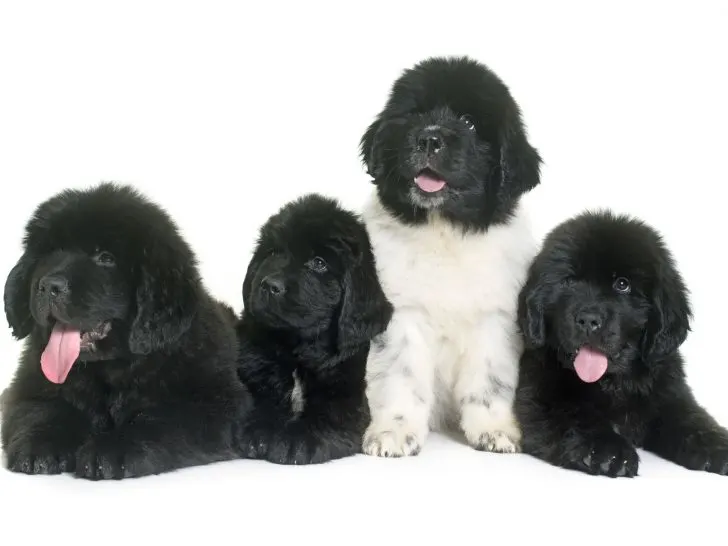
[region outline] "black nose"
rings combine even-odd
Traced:
[[[578,329],[588,334],[596,332],[602,328],[604,321],[603,315],[598,311],[591,309],[586,310],[582,310],[576,314],[575,319]]]
[[[55,275],[47,275],[40,280],[39,287],[40,291],[52,297],[58,297],[67,294],[69,290],[69,284],[67,279],[61,276]]]
[[[425,151],[429,155],[433,155],[437,153],[442,149],[444,144],[442,138],[438,135],[430,133],[426,133],[419,136],[417,145],[419,151]]]
[[[285,284],[281,278],[277,276],[273,275],[269,275],[264,278],[261,283],[262,289],[268,292],[274,296],[280,296],[284,294],[286,290]]]

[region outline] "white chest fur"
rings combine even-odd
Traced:
[[[526,268],[536,249],[525,215],[518,212],[509,224],[492,228],[484,233],[466,233],[444,220],[435,217],[427,225],[408,226],[399,222],[384,210],[377,200],[372,199],[363,214],[369,230],[377,262],[381,282],[386,294],[396,308],[412,308],[427,314],[430,320],[444,327],[453,322],[472,322],[485,312],[497,309],[511,313],[515,312],[518,291],[522,284]]]
[[[365,436],[365,451],[369,453],[409,454],[420,448],[429,428],[450,428],[457,422],[471,444],[491,450],[510,451],[517,449],[519,435],[511,411],[521,347],[516,318],[518,293],[524,281],[528,266],[537,249],[525,213],[519,208],[509,222],[478,233],[466,232],[442,218],[433,217],[427,224],[411,226],[398,221],[383,208],[375,196],[364,209],[363,215],[374,249],[380,281],[395,310],[391,323],[384,335],[373,345],[367,365],[367,394],[372,412],[372,422]]]

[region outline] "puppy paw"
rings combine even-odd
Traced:
[[[241,457],[251,459],[265,459],[273,439],[272,431],[283,427],[283,424],[277,424],[273,426],[269,424],[262,425],[259,423],[251,421],[233,432],[236,440],[239,453]]]
[[[285,465],[310,464],[310,457],[305,441],[298,442],[292,438],[271,438],[265,447],[265,452],[259,457],[275,464]]]
[[[255,459],[263,459],[267,458],[268,453],[271,440],[266,435],[258,434],[256,435],[248,436],[240,443],[239,448],[241,453],[244,458]]]
[[[590,442],[583,442],[565,455],[568,463],[564,466],[594,475],[601,475],[614,478],[619,477],[634,477],[638,474],[639,457],[634,447],[626,440],[614,432],[610,432],[597,437]]]
[[[127,471],[125,452],[121,444],[110,434],[95,436],[80,447],[76,455],[76,466],[75,473],[77,477],[92,480],[98,480],[121,479],[130,475]]]
[[[373,423],[365,432],[362,449],[365,454],[380,457],[394,457],[413,456],[419,454],[426,438],[426,432],[417,431],[405,421],[403,420],[390,423]]]
[[[29,474],[43,474],[51,475],[74,471],[75,461],[73,453],[66,451],[46,442],[34,442],[18,442],[11,444],[7,450],[7,469],[13,472]]]
[[[465,435],[468,444],[477,450],[498,453],[516,453],[521,451],[521,431],[513,418],[508,415],[503,419],[494,419],[486,407],[463,407],[463,416],[461,422],[461,427]]]
[[[721,475],[728,475],[728,435],[718,434],[695,434],[686,438],[685,447],[679,456],[677,462],[688,469],[694,470],[705,471]]]
[[[470,437],[467,438],[470,445],[477,450],[498,453],[516,453],[520,451],[520,443],[513,437],[502,431],[495,431],[493,432],[484,432],[476,438]]]

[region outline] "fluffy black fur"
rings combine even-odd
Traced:
[[[200,282],[195,257],[166,213],[128,187],[105,183],[84,191],[67,190],[40,204],[27,225],[22,256],[7,278],[4,294],[6,315],[16,339],[27,338],[17,373],[3,398],[2,442],[11,471],[39,474],[70,472],[87,479],[115,479],[140,476],[231,458],[236,455],[232,426],[240,421],[251,400],[235,374],[238,345],[231,310],[210,297]],[[65,378],[62,373],[45,378],[40,360],[53,330],[82,331],[80,355]]]
[[[361,155],[384,206],[401,221],[411,224],[424,223],[433,210],[467,230],[485,230],[491,225],[507,222],[516,207],[519,197],[540,184],[540,155],[528,142],[519,107],[500,78],[483,65],[467,57],[430,58],[405,71],[394,84],[384,109],[367,129],[360,142]],[[427,174],[446,181],[445,188],[435,192],[425,192],[416,185],[415,178],[421,174]]]
[[[523,451],[559,466],[599,475],[632,477],[638,473],[639,457],[634,447],[642,447],[686,468],[728,474],[728,434],[695,400],[685,378],[679,348],[688,335],[692,315],[687,290],[670,253],[657,232],[639,220],[602,211],[584,213],[558,226],[547,236],[519,298],[519,319],[527,347],[522,359],[515,411],[523,429]],[[575,354],[584,345],[608,356],[607,373],[594,383],[580,380],[574,368]]]
[[[255,409],[247,423],[242,441],[243,455],[282,464],[304,464],[319,463],[359,453],[363,434],[369,422],[369,412],[365,394],[365,368],[371,340],[385,329],[393,309],[381,290],[367,232],[355,214],[343,209],[334,201],[312,193],[286,205],[263,226],[243,284],[244,308],[238,330],[241,347],[239,375],[254,397]]]

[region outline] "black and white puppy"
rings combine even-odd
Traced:
[[[636,219],[605,211],[582,214],[556,227],[546,238],[543,247],[530,269],[528,280],[519,297],[519,321],[528,346],[522,358],[515,408],[523,433],[523,450],[555,465],[599,475],[632,477],[638,473],[639,457],[634,447],[641,447],[689,469],[703,470],[724,475],[728,473],[728,432],[696,402],[686,380],[679,348],[688,335],[691,312],[686,286],[666,246],[657,231]]]
[[[371,340],[385,329],[391,317],[392,309],[379,284],[373,255],[366,229],[354,214],[343,209],[336,201],[312,193],[287,204],[263,226],[243,284],[244,309],[238,327],[240,345],[239,375],[254,396],[255,409],[250,420],[244,423],[241,444],[244,456],[263,459],[280,464],[312,464],[356,454],[361,451],[361,439],[369,420],[365,391],[365,368]]]
[[[373,416],[362,447],[367,454],[392,457],[414,455],[423,447],[430,430],[460,430],[473,448],[497,452],[512,452],[520,450],[520,435],[512,409],[522,343],[516,328],[516,301],[529,264],[537,250],[526,211],[521,204],[521,197],[540,184],[540,155],[529,143],[519,107],[505,83],[488,68],[470,58],[430,58],[405,71],[392,86],[388,101],[361,138],[361,154],[376,187],[362,214],[372,241],[381,283],[395,310],[390,326],[372,350],[368,364],[368,398]]]

